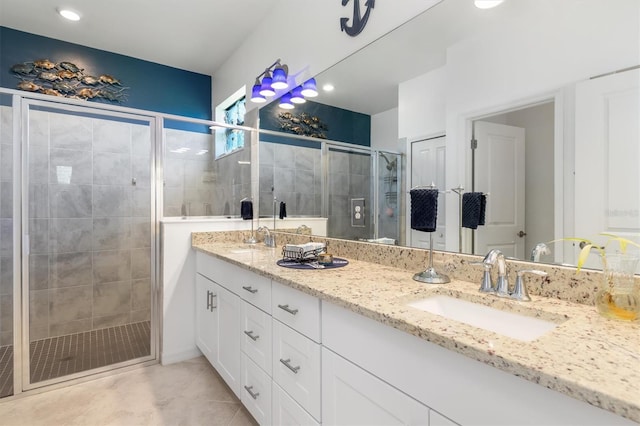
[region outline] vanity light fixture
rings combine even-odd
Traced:
[[[261,88],[259,92],[261,96],[267,97],[275,95],[275,91],[272,86],[272,78],[269,69],[265,70],[265,71],[263,79],[262,78]]]
[[[260,93],[261,89],[261,84],[258,78],[256,80],[252,88],[252,90],[251,101],[255,103],[265,103],[267,98]]]
[[[302,94],[302,86],[297,86],[292,90],[291,95],[291,102],[295,104],[301,104],[306,102],[306,100]]]
[[[474,0],[474,3],[477,8],[482,9],[489,9],[497,6],[501,4],[505,0]]]
[[[315,78],[311,78],[303,83],[302,86],[302,95],[306,97],[317,97],[318,95],[317,86]]]
[[[330,92],[334,90],[335,89],[333,85],[329,83],[322,85],[322,87],[323,91],[328,92]]]
[[[289,92],[282,95],[280,99],[279,107],[285,109],[292,109],[295,107],[294,106],[291,99],[293,95]]]
[[[282,65],[278,64],[273,72],[272,83],[271,85],[273,89],[280,90],[288,89],[289,85],[287,80],[288,74],[288,68],[286,65]]]
[[[64,8],[58,8],[57,10],[58,14],[59,14],[66,19],[72,21],[79,21],[80,19],[80,14],[70,9]]]

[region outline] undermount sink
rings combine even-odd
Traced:
[[[410,303],[408,306],[489,331],[523,341],[532,341],[556,328],[558,324],[554,322],[506,311],[444,295],[437,295]]]

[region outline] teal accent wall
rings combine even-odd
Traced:
[[[368,115],[311,101],[296,106],[293,110],[288,110],[293,114],[307,113],[311,116],[318,117],[320,121],[327,125],[326,135],[327,139],[364,146],[371,147],[371,117]],[[286,111],[278,107],[278,102],[274,101],[260,109],[260,128],[266,130],[283,131],[277,114]],[[270,135],[261,135],[261,140],[268,142],[274,142],[278,143],[300,145],[302,141],[289,138]],[[305,146],[312,146],[314,142],[306,142]],[[292,134],[296,133],[286,132]]]
[[[97,76],[107,74],[115,77],[122,82],[123,86],[128,87],[126,100],[119,103],[93,99],[87,102],[103,102],[128,107],[201,119],[212,120],[212,109],[211,76],[205,75],[131,57],[20,31],[5,27],[0,27],[0,87],[16,89],[20,79],[10,69],[15,64],[41,59],[48,59],[55,63],[65,61],[71,62],[84,69],[86,74]],[[173,127],[181,127],[181,123],[176,122]]]

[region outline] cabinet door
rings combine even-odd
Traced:
[[[237,296],[218,284],[215,284],[217,297],[217,337],[218,335],[216,362],[214,365],[220,375],[239,398],[241,385],[240,375],[241,369],[240,361],[241,329],[241,299]]]
[[[319,426],[319,423],[307,412],[277,384],[273,381],[272,386],[272,399],[273,403],[272,414],[272,424],[282,426]]]
[[[242,351],[270,376],[272,369],[272,317],[244,300],[242,302],[242,324],[241,347]]]
[[[321,376],[321,352],[320,345],[285,325],[274,319],[273,324],[273,366],[272,370],[273,380],[277,383],[295,400],[317,420],[321,420],[321,388],[320,384]]]
[[[327,349],[322,349],[322,415],[323,423],[334,425],[429,425],[429,408],[425,406],[393,387]]]
[[[242,366],[241,376],[242,378],[242,393],[241,400],[243,404],[260,425],[267,425],[272,424],[272,381],[270,377],[245,354],[241,354]]]
[[[196,274],[196,342],[197,346],[209,361],[215,367],[216,362],[215,358],[217,351],[217,343],[218,339],[217,332],[217,313],[216,309],[217,303],[217,295],[215,289],[215,284],[211,281],[199,274]]]

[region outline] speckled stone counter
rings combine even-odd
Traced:
[[[347,257],[350,263],[347,267],[327,270],[294,270],[277,266],[276,261],[281,258],[281,247],[270,249],[260,245],[251,246],[240,243],[235,235],[218,234],[211,238],[194,234],[193,247],[308,294],[343,307],[451,350],[635,421],[640,423],[640,324],[614,321],[601,317],[592,306],[551,297],[531,296],[534,300],[528,303],[502,299],[477,292],[479,279],[472,282],[455,279],[450,283],[441,285],[427,285],[414,281],[411,273],[404,269],[378,263],[365,262],[339,253],[340,257]],[[560,325],[532,342],[524,342],[454,321],[407,306],[407,304],[437,294],[447,295],[502,309],[552,321]],[[440,254],[443,266],[447,264],[446,254]]]

